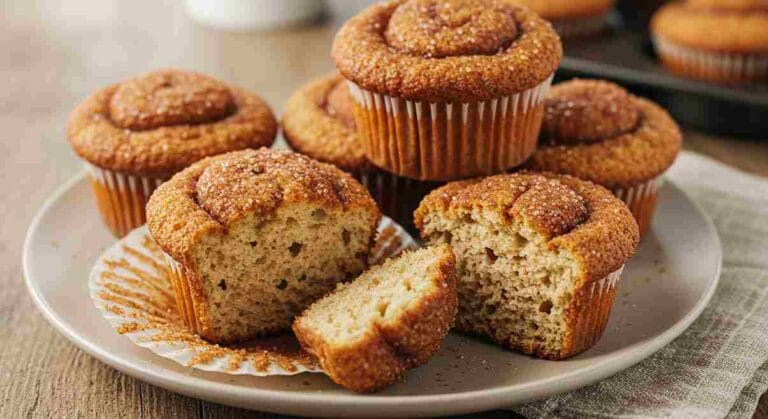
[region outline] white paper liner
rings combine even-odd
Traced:
[[[132,175],[101,168],[87,163],[83,163],[90,178],[103,186],[106,193],[107,202],[100,201],[100,196],[95,197],[104,221],[116,235],[122,236],[145,223],[145,206],[152,193],[159,185],[163,183],[164,179]]]
[[[667,57],[686,66],[686,73],[701,79],[728,80],[736,81],[743,80],[750,80],[768,77],[768,54],[727,53],[721,52],[714,52],[691,48],[674,43],[659,36],[651,36],[654,47],[662,58]]]
[[[320,367],[313,358],[297,348],[287,351],[275,349],[283,342],[276,339],[264,339],[247,344],[223,346],[208,343],[201,339],[183,324],[168,277],[167,266],[164,254],[150,237],[148,230],[145,226],[134,230],[103,253],[93,267],[89,279],[90,294],[97,309],[114,328],[135,344],[148,349],[160,356],[199,370],[241,375],[267,376],[274,375],[292,375],[305,372],[321,372]],[[414,249],[418,247],[412,237],[401,227],[385,216],[378,227],[379,235],[369,258],[372,264],[378,263],[407,249]],[[290,334],[287,339],[294,341]]]
[[[399,175],[424,180],[446,180],[505,171],[524,162],[535,151],[542,115],[532,111],[546,98],[553,79],[554,74],[541,83],[520,93],[495,99],[473,103],[422,102],[395,97],[366,90],[349,80],[350,95],[356,103],[368,112],[375,115],[376,122],[357,125],[367,140],[363,144],[372,163]],[[451,121],[457,116],[461,123],[457,129]],[[404,156],[414,161],[403,161]],[[475,142],[474,138],[484,138]]]
[[[560,36],[564,38],[569,38],[585,36],[597,34],[604,30],[607,24],[607,17],[608,13],[604,13],[599,15],[586,17],[554,20],[551,21],[553,27]]]
[[[627,205],[639,225],[641,235],[649,230],[652,222],[653,214],[655,210],[655,196],[663,185],[664,181],[663,174],[649,181],[627,188],[617,188],[612,190],[613,194]]]

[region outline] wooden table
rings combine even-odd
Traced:
[[[157,67],[180,67],[201,71],[262,94],[278,113],[289,93],[307,80],[333,69],[328,52],[334,28],[330,25],[259,34],[220,33],[196,27],[185,18],[179,2],[126,1],[42,0],[3,3],[0,13],[0,127],[4,135],[0,144],[0,184],[5,196],[0,208],[0,338],[0,417],[163,416],[227,417],[248,414],[258,417],[267,415],[234,409],[181,396],[131,378],[88,356],[55,332],[37,312],[24,286],[21,269],[21,246],[25,230],[37,208],[57,186],[80,171],[80,165],[64,139],[67,112],[93,89]],[[761,176],[768,176],[768,142],[718,138],[688,131],[685,146]],[[764,397],[756,416],[767,417],[768,399]],[[488,413],[487,417],[506,417],[508,413]]]

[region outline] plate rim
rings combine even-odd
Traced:
[[[672,326],[656,337],[623,349],[622,356],[609,358],[594,364],[557,376],[528,383],[504,386],[497,388],[442,394],[410,396],[405,395],[345,394],[299,393],[255,387],[245,387],[218,381],[214,387],[211,381],[204,378],[185,375],[175,371],[163,369],[149,370],[112,354],[107,349],[94,344],[79,334],[48,304],[32,277],[32,241],[44,217],[59,199],[85,179],[86,172],[82,171],[59,186],[44,202],[39,208],[26,231],[22,251],[22,265],[25,283],[35,305],[44,317],[58,332],[85,352],[116,369],[133,377],[175,392],[228,405],[249,408],[250,404],[237,401],[242,398],[264,402],[263,411],[285,412],[300,404],[311,403],[319,409],[332,406],[338,409],[341,405],[354,406],[357,415],[360,409],[386,407],[388,415],[404,412],[413,413],[408,409],[427,404],[432,409],[426,414],[460,413],[505,408],[583,387],[618,373],[642,361],[667,345],[686,330],[700,315],[712,299],[720,280],[723,254],[721,240],[711,219],[687,193],[670,181],[665,182],[665,187],[675,188],[697,212],[714,238],[718,254],[715,275],[704,294],[688,313]],[[368,412],[376,416],[385,412]]]

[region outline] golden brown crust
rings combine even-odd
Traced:
[[[525,165],[527,169],[567,174],[591,181],[611,189],[632,186],[656,178],[672,165],[681,147],[682,136],[678,126],[665,110],[652,102],[642,98],[630,96],[632,102],[639,112],[640,117],[636,127],[631,131],[593,143],[569,144],[542,144]],[[594,81],[575,81],[569,83],[577,83],[588,86],[595,83]]]
[[[230,225],[248,214],[267,218],[280,206],[290,203],[310,202],[328,208],[363,208],[379,215],[379,210],[366,189],[349,175],[334,166],[318,162],[299,154],[287,151],[275,151],[263,148],[258,150],[246,150],[229,153],[205,159],[180,172],[156,190],[147,205],[147,222],[150,232],[163,250],[180,263],[185,264],[190,260],[191,248],[206,234],[224,234]],[[373,223],[378,222],[378,215]]]
[[[629,132],[637,126],[640,118],[640,113],[631,96],[625,89],[613,83],[599,80],[575,80],[554,85],[545,101],[541,136],[544,141],[551,144],[567,144],[583,142],[595,142]]]
[[[739,11],[743,12],[758,11],[768,11],[768,1],[764,0],[686,0],[685,4],[693,9],[708,10]]]
[[[265,102],[256,95],[226,85],[204,75],[176,70],[160,70],[104,88],[85,99],[70,115],[67,134],[70,144],[79,156],[97,166],[116,171],[134,174],[169,175],[202,158],[234,150],[272,145],[277,127],[274,116]]]
[[[543,18],[547,20],[582,18],[597,16],[607,13],[613,6],[615,0],[512,0],[517,4],[531,9]]]
[[[301,316],[296,319],[293,325],[293,330],[302,347],[318,358],[326,374],[336,383],[351,390],[362,393],[375,391],[391,385],[399,379],[405,371],[425,363],[437,350],[447,334],[454,320],[458,305],[458,300],[456,292],[455,258],[449,246],[443,245],[441,260],[434,279],[435,292],[421,299],[418,304],[404,312],[398,322],[392,325],[381,325],[361,339],[346,346],[336,346],[328,342],[315,331],[303,324]]]
[[[283,133],[291,148],[318,160],[336,165],[354,173],[364,171],[370,167],[357,134],[352,113],[352,100],[343,77],[334,73],[312,81],[297,90],[287,101],[281,122]]]
[[[424,234],[425,218],[436,216],[458,219],[471,210],[480,208],[498,213],[501,218],[511,223],[515,220],[522,221],[528,226],[547,238],[549,248],[554,251],[565,250],[574,256],[581,267],[580,285],[603,278],[623,265],[632,255],[639,241],[638,227],[632,215],[624,204],[603,187],[569,176],[544,173],[520,173],[499,175],[465,181],[452,182],[430,193],[415,212],[415,225]]]
[[[651,22],[651,30],[654,35],[681,45],[713,52],[755,54],[768,54],[768,9],[750,7],[738,11],[740,3],[733,3],[737,10],[724,10],[723,6],[726,2],[708,2],[717,3],[721,6],[715,9],[704,7],[704,4],[677,2],[669,3],[661,7],[654,15]]]
[[[372,6],[347,22],[337,33],[332,49],[332,55],[341,73],[364,89],[401,98],[422,101],[467,102],[486,100],[514,94],[536,86],[553,74],[562,57],[561,43],[551,25],[527,9],[517,7],[507,0],[398,0]],[[515,21],[516,27],[510,26],[502,32],[493,29],[507,21]],[[488,12],[471,14],[479,4]],[[439,34],[440,44],[428,42],[435,34]],[[419,5],[427,12],[419,12]],[[393,19],[396,25],[390,28]]]

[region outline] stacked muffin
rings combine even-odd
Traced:
[[[561,41],[550,25],[535,14],[508,1],[440,1],[409,0],[384,3],[370,7],[346,23],[337,34],[332,47],[332,55],[343,77],[333,76],[311,83],[299,90],[289,102],[283,117],[283,127],[287,139],[294,148],[320,160],[341,165],[364,179],[387,214],[408,226],[417,202],[430,190],[445,181],[504,172],[522,164],[535,150],[543,114],[543,102],[562,55]]]

